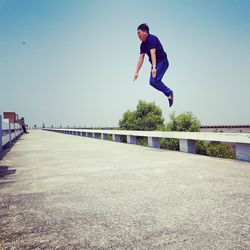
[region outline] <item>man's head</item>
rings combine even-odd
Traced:
[[[145,41],[149,33],[149,28],[147,24],[145,23],[141,24],[140,24],[137,29],[137,34],[139,38],[141,41]]]

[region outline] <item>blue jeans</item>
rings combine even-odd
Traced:
[[[156,64],[156,76],[154,77],[152,77],[152,72],[150,72],[150,85],[152,86],[163,93],[165,95],[168,97],[172,92],[172,90],[165,85],[161,80],[163,76],[167,70],[169,65],[169,63],[167,59],[164,59]],[[152,70],[152,67],[151,68]]]

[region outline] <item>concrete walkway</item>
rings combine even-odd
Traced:
[[[202,156],[162,150],[145,147],[43,131],[32,131],[22,137],[0,163],[2,174],[0,178],[0,249],[188,249],[250,249],[250,163]],[[8,175],[3,176],[5,170]]]

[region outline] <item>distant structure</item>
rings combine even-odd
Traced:
[[[202,132],[222,132],[239,133],[250,133],[250,125],[204,125],[200,127],[200,128]]]
[[[10,123],[16,123],[17,122],[18,124],[18,114],[17,114],[14,112],[3,112],[3,118],[5,119],[9,119]]]
[[[27,129],[27,125],[25,123],[24,117],[21,117],[19,120],[18,114],[17,114],[14,112],[3,112],[3,118],[5,119],[9,119],[10,123],[17,123],[22,126],[25,133],[27,132],[26,129]]]

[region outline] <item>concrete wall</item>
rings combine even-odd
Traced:
[[[179,140],[180,151],[190,153],[196,153],[195,144],[197,140],[204,141],[216,141],[226,143],[231,143],[235,144],[236,154],[236,158],[240,160],[249,161],[250,163],[250,138],[249,134],[245,133],[220,133],[198,132],[181,132],[173,131],[169,132],[165,131],[142,131],[120,130],[107,130],[85,129],[69,129],[45,128],[44,130],[56,132],[60,133],[71,134],[90,137],[93,138],[107,139],[108,135],[112,135],[113,141],[120,142],[121,135],[122,135],[127,137],[127,143],[132,144],[136,144],[137,140],[137,137],[148,137],[148,146],[156,148],[160,148],[160,138],[173,138]],[[100,135],[100,137],[94,136],[98,134]]]

